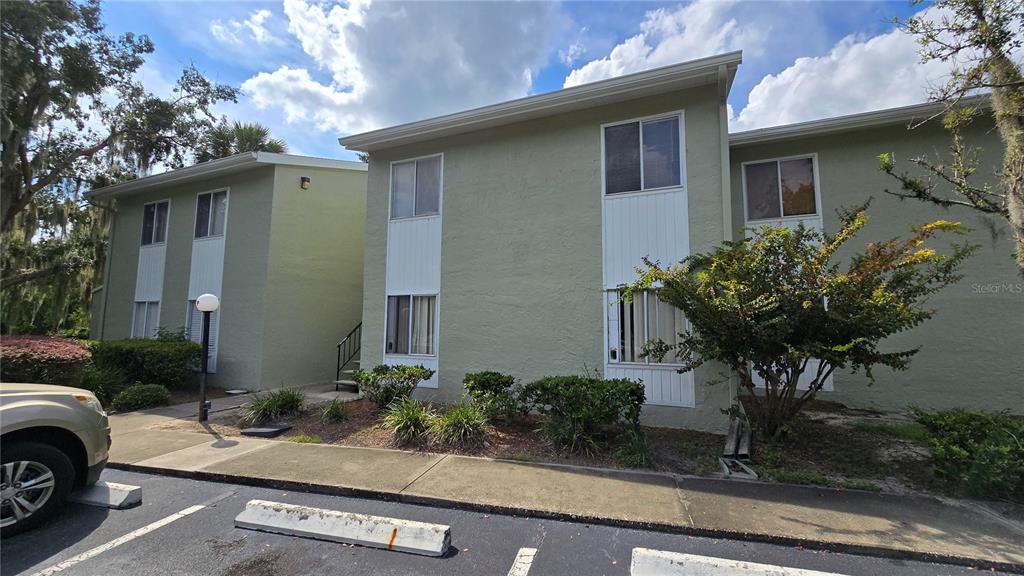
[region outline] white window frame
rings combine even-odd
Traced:
[[[607,123],[600,125],[601,184],[601,191],[602,197],[616,197],[626,195],[656,193],[686,189],[686,175],[685,114],[682,109],[669,112]],[[644,184],[643,149],[644,151],[642,122],[667,119],[678,117],[679,143],[679,157],[680,185],[653,188],[645,188]],[[609,127],[619,126],[634,123],[639,123],[640,171],[640,190],[618,192],[608,195],[606,187],[606,161],[605,130]]]
[[[196,193],[196,198],[195,207],[193,211],[193,221],[191,233],[194,241],[200,241],[210,239],[226,237],[231,200],[230,187],[225,187],[204,191]],[[196,224],[198,220],[198,210],[199,198],[204,195],[212,195],[219,192],[224,192],[227,204],[224,215],[224,228],[222,233],[218,234],[213,234],[209,233],[212,229],[214,214],[213,206],[211,197],[211,207],[208,224],[208,232],[207,236],[196,236]]]
[[[131,334],[130,338],[135,339],[153,339],[156,333],[138,336],[135,332],[138,304],[145,304],[146,316],[143,323],[143,330],[148,323],[149,305],[156,304],[156,313],[157,323],[155,327],[158,330],[160,326],[159,321],[162,307],[160,300],[133,300],[132,305],[132,313]]]
[[[387,211],[388,221],[407,221],[417,219],[422,219],[440,217],[443,209],[444,179],[444,153],[434,153],[431,154],[391,161],[388,166],[388,193]],[[419,171],[415,169],[415,161],[432,158],[438,157],[440,161],[439,174],[438,209],[437,213],[418,215],[415,214],[416,199],[416,185]],[[398,217],[392,216],[393,186],[394,165],[408,163],[410,162],[414,163],[413,196],[413,216]]]
[[[385,296],[384,313],[385,319],[383,335],[383,355],[387,357],[403,357],[435,358],[438,356],[439,344],[440,295],[436,292],[403,292],[399,293],[389,293]],[[418,297],[431,296],[435,298],[434,303],[434,352],[431,354],[412,353],[413,316],[413,298]],[[388,300],[392,297],[410,297],[410,318],[407,330],[408,332],[409,352],[405,353],[397,352],[388,352],[387,347],[387,336],[389,318],[388,315]]]
[[[627,367],[662,368],[669,368],[677,370],[684,365],[677,361],[671,355],[672,361],[668,354],[662,362],[653,361],[649,356],[639,361],[626,361],[622,359],[623,351],[620,347],[621,341],[617,334],[613,341],[610,331],[610,325],[606,312],[605,319],[605,333],[606,345],[605,360],[606,364]],[[656,293],[660,286],[656,286],[642,291],[643,297],[644,337],[643,342],[645,345],[650,339],[650,317],[648,309],[648,302],[651,297],[657,298]],[[618,314],[618,298],[623,288],[621,287],[616,289],[609,289],[605,291],[607,304],[612,306],[612,297],[617,298],[614,302],[616,309],[615,313]],[[681,330],[686,330],[690,324],[689,320],[683,315],[684,325]],[[611,359],[611,353],[613,349],[617,350],[618,359]],[[620,323],[619,330],[623,328]]]
[[[167,241],[167,237],[170,233],[170,212],[171,198],[144,203],[142,209],[142,218],[139,235],[140,241],[140,246],[157,246],[166,245]],[[163,241],[159,242],[152,241],[147,244],[142,242],[145,229],[145,219],[146,221],[145,210],[146,206],[153,205],[157,205],[163,203],[167,203],[167,220],[165,223],[165,236]],[[154,220],[153,232],[155,236],[156,222]],[[155,216],[157,208],[154,208],[154,216]]]
[[[822,216],[821,192],[818,157],[817,153],[807,153],[741,162],[741,176],[743,200],[744,222],[749,223],[768,223],[773,222],[796,221]],[[806,214],[786,216],[783,209],[783,197],[781,177],[781,169],[778,165],[784,161],[806,159],[812,159],[812,169],[815,192],[815,212]],[[778,197],[780,216],[756,219],[749,219],[749,202],[747,192],[746,168],[748,165],[768,163],[773,161],[777,164]]]

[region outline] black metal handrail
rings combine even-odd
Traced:
[[[342,373],[346,366],[359,354],[361,347],[361,331],[362,323],[360,322],[337,345],[337,350],[336,381],[342,380]]]

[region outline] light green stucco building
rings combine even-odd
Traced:
[[[112,201],[116,210],[103,288],[94,295],[93,338],[106,339],[153,336],[158,326],[170,330],[185,329],[189,338],[200,341],[201,318],[192,304],[199,294],[209,292],[219,296],[222,305],[211,321],[211,385],[256,390],[334,380],[336,343],[359,323],[362,311],[363,244],[365,217],[366,164],[263,152],[241,154],[96,190],[90,197],[97,201]]]
[[[655,335],[670,340],[686,321],[651,294],[632,306],[617,304],[616,289],[631,280],[644,255],[668,263],[743,235],[746,225],[802,223],[835,232],[836,209],[875,197],[871,224],[861,237],[862,242],[905,234],[912,224],[939,218],[962,220],[974,229],[967,238],[984,247],[965,267],[965,279],[933,300],[940,314],[920,329],[893,338],[892,347],[922,346],[908,373],[880,373],[870,388],[862,375],[836,374],[825,396],[852,405],[899,410],[910,404],[1024,410],[1020,392],[1024,361],[1016,336],[1024,332],[1024,297],[1003,223],[988,225],[971,212],[947,213],[924,205],[899,202],[883,192],[895,183],[878,171],[876,155],[891,151],[900,159],[944,149],[946,136],[932,124],[908,132],[907,123],[933,114],[931,106],[913,107],[730,135],[725,102],[741,57],[731,53],[340,139],[347,148],[370,152],[364,268],[362,363],[422,364],[438,372],[417,394],[445,402],[462,398],[464,373],[495,369],[527,381],[547,375],[592,372],[644,380],[647,396],[646,423],[722,431],[728,424],[722,410],[733,404],[736,390],[720,366],[706,365],[689,374],[638,357],[638,346]],[[969,134],[983,147],[982,161],[995,168],[1002,149],[990,126],[980,121]]]

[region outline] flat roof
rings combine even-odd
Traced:
[[[94,198],[108,198],[152,190],[171,185],[177,185],[217,176],[222,176],[241,172],[263,165],[286,165],[303,167],[366,171],[368,166],[364,163],[343,160],[264,152],[245,152],[137,179],[90,191],[87,195]]]
[[[597,106],[682,89],[717,83],[722,97],[727,96],[738,66],[742,60],[742,51],[728,53],[622,76],[437,117],[339,138],[339,143],[350,150],[369,151],[433,139]]]
[[[941,102],[925,103],[796,123],[732,133],[728,136],[731,148],[810,136],[824,135],[860,129],[907,123],[918,121],[925,121],[944,113],[946,104]],[[988,95],[978,95],[965,98],[960,102],[965,106],[988,107]]]

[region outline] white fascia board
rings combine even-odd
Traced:
[[[369,151],[523,121],[684,88],[720,83],[722,65],[731,79],[742,60],[742,53],[737,51],[614,78],[447,115],[340,138],[339,143],[347,149]]]
[[[321,168],[343,169],[361,171],[367,171],[367,164],[360,162],[316,157],[312,157],[297,155],[262,152],[258,152],[256,160],[258,163],[281,165]]]

